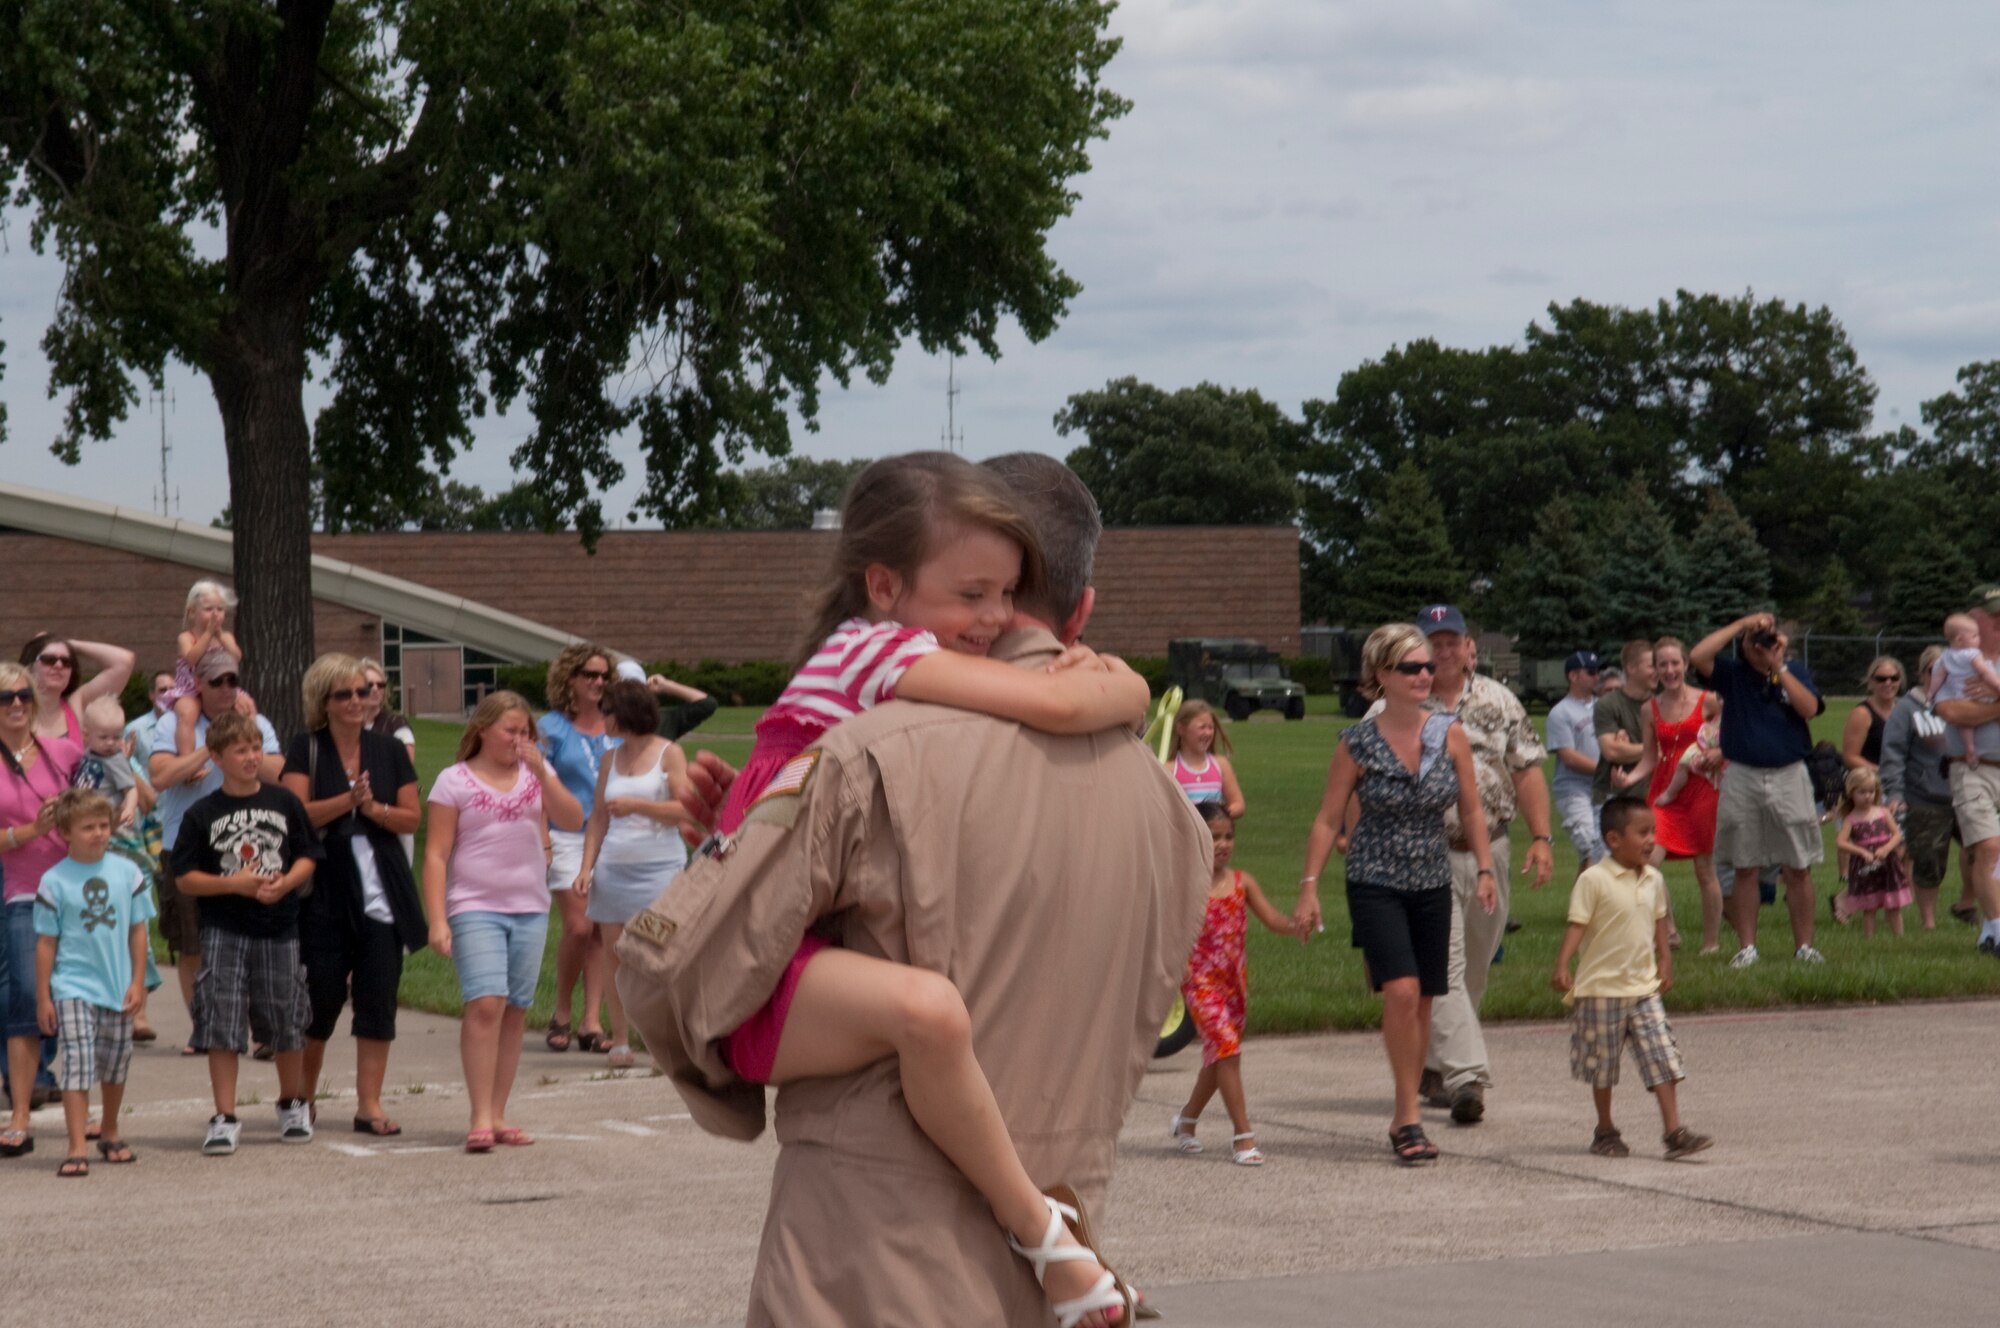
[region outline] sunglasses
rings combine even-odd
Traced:
[[[365,700],[375,695],[378,690],[377,685],[371,683],[358,688],[345,688],[334,690],[329,693],[329,699],[336,702],[344,702],[358,698]]]
[[[1901,679],[1899,675],[1889,674],[1876,674],[1871,676],[1871,681],[1877,683],[1900,683]]]
[[[0,691],[0,706],[7,706],[17,704],[31,704],[35,698],[35,693],[32,688],[25,688],[5,691]]]
[[[1414,677],[1420,673],[1434,675],[1437,670],[1436,663],[1429,661],[1421,662],[1405,661],[1393,665],[1394,671],[1405,676]]]
[[[240,680],[238,674],[230,673],[213,679],[206,680],[206,685],[219,689],[240,687]]]
[[[575,675],[577,678],[601,682],[608,680],[611,675],[608,671],[579,670]]]
[[[62,654],[42,653],[37,656],[37,662],[45,667],[70,669],[74,667],[74,661],[70,656]]]

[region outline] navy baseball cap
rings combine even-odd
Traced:
[[[1595,653],[1587,650],[1580,650],[1569,654],[1564,665],[1565,673],[1581,670],[1592,673],[1601,672],[1601,661]]]
[[[1417,616],[1415,625],[1427,636],[1441,632],[1453,632],[1463,635],[1467,634],[1467,625],[1462,613],[1455,607],[1443,603],[1422,608]]]

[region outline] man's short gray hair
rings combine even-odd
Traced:
[[[1059,626],[1074,613],[1091,581],[1096,548],[1103,529],[1098,507],[1088,489],[1068,466],[1056,458],[1042,453],[1018,452],[990,458],[981,464],[1001,475],[1036,526],[1043,546],[1046,603],[1024,603],[1025,607]]]

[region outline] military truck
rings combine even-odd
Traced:
[[[1305,689],[1287,676],[1275,652],[1254,641],[1240,638],[1185,638],[1168,642],[1169,681],[1185,690],[1186,696],[1205,700],[1234,720],[1243,721],[1259,709],[1278,709],[1289,720],[1303,719],[1305,712]]]

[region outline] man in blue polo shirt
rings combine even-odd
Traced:
[[[1756,935],[1760,869],[1774,864],[1781,869],[1797,961],[1823,964],[1824,957],[1813,945],[1814,901],[1809,869],[1823,859],[1823,839],[1805,759],[1812,747],[1809,723],[1824,710],[1824,700],[1804,665],[1786,658],[1788,642],[1769,613],[1754,613],[1709,634],[1689,652],[1689,661],[1722,699],[1721,746],[1729,764],[1723,775],[1717,817],[1716,860],[1732,864],[1734,881],[1723,880],[1726,912],[1743,946],[1730,963],[1737,969],[1757,963]],[[1738,650],[1733,657],[1721,653],[1734,641]]]

